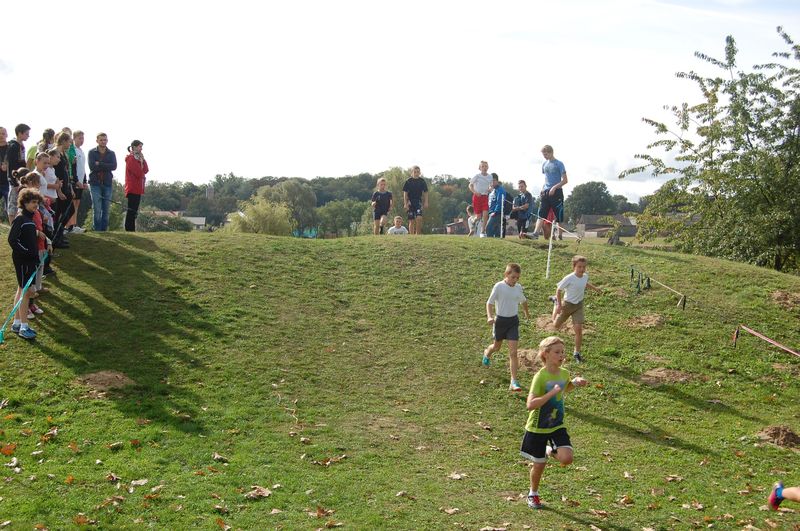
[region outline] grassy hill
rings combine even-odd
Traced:
[[[790,299],[800,292],[800,278],[724,261],[649,250],[580,243],[593,282],[605,288],[605,295],[588,294],[584,366],[567,368],[592,382],[567,398],[567,423],[575,449],[575,462],[570,468],[547,467],[541,492],[546,509],[535,513],[525,505],[528,465],[517,454],[526,417],[524,395],[507,392],[506,348],[489,369],[480,366],[480,351],[491,339],[483,304],[507,262],[518,261],[533,316],[550,313],[546,297],[569,268],[576,242],[560,242],[554,252],[551,280],[544,280],[546,249],[541,244],[453,237],[376,237],[314,241],[248,235],[107,233],[76,236],[58,261],[59,276],[41,302],[47,313],[34,323],[40,338],[29,344],[7,331],[0,364],[0,459],[0,513],[0,521],[23,530],[39,523],[51,529],[95,524],[101,528],[160,528],[311,529],[324,527],[422,529],[505,527],[512,529],[588,528],[617,529],[713,527],[791,527],[800,525],[800,513],[762,511],[772,482],[800,485],[798,450],[762,441],[757,434],[778,424],[800,433],[800,360],[745,333],[733,349],[730,336],[739,322],[793,347],[800,345],[800,309]],[[659,287],[637,294],[629,285],[631,264],[690,296],[686,310],[678,309],[675,295]],[[521,348],[531,349],[547,334],[533,320],[522,325]],[[0,285],[9,310],[14,284],[7,245],[0,254],[7,267]],[[117,372],[132,380],[132,386],[104,391]],[[272,492],[261,500],[246,497],[257,485]],[[778,290],[790,295],[776,302]]]

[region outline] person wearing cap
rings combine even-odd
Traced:
[[[147,163],[142,153],[142,149],[143,143],[139,140],[134,140],[127,149],[129,153],[126,157],[125,161],[126,165],[125,182],[125,193],[128,203],[127,211],[125,221],[125,231],[134,232],[141,199],[145,189],[145,176],[149,170]]]

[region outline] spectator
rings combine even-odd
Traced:
[[[90,171],[89,180],[91,190],[93,214],[93,230],[98,231],[108,231],[109,212],[113,189],[112,185],[113,173],[117,167],[117,160],[114,152],[107,148],[108,138],[105,133],[99,133],[96,138],[97,147],[90,150],[88,154],[89,167]]]
[[[128,201],[125,222],[125,230],[131,232],[135,231],[136,224],[141,198],[145,190],[145,176],[149,170],[147,163],[142,153],[143,142],[135,139],[128,148],[129,153],[126,157],[125,194]]]

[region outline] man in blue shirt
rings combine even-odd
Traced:
[[[505,214],[510,216],[510,212],[503,212],[503,206],[505,202],[506,193],[496,173],[492,173],[492,179],[491,190],[489,194],[489,218],[486,231],[488,237],[501,237]]]
[[[542,172],[545,176],[545,181],[540,194],[540,203],[537,223],[534,232],[538,235],[542,230],[546,239],[550,239],[551,223],[543,223],[543,219],[547,219],[549,212],[553,210],[553,222],[563,223],[563,205],[564,197],[562,187],[568,182],[566,170],[562,162],[554,158],[554,151],[551,145],[545,145],[541,152],[545,159],[542,168]],[[559,231],[559,240],[562,237]]]

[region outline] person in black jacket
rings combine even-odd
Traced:
[[[18,169],[26,167],[26,157],[25,148],[23,142],[29,139],[30,133],[30,127],[23,123],[15,126],[15,138],[8,143],[8,148],[6,152],[6,174],[0,178],[0,190],[2,190],[4,184],[10,188],[19,186],[13,177],[13,172]],[[8,213],[12,212],[16,215],[17,204],[6,204]],[[13,220],[13,216],[9,215],[9,221]],[[7,191],[5,197],[8,202],[8,192]]]
[[[20,213],[12,223],[8,238],[8,242],[12,249],[12,259],[18,283],[18,288],[15,298],[15,304],[22,300],[19,304],[16,316],[11,329],[25,339],[32,339],[36,338],[36,332],[28,326],[29,291],[24,288],[31,278],[35,275],[39,259],[38,254],[38,241],[39,235],[32,216],[37,210],[42,198],[38,191],[26,188],[19,192],[18,203]]]

